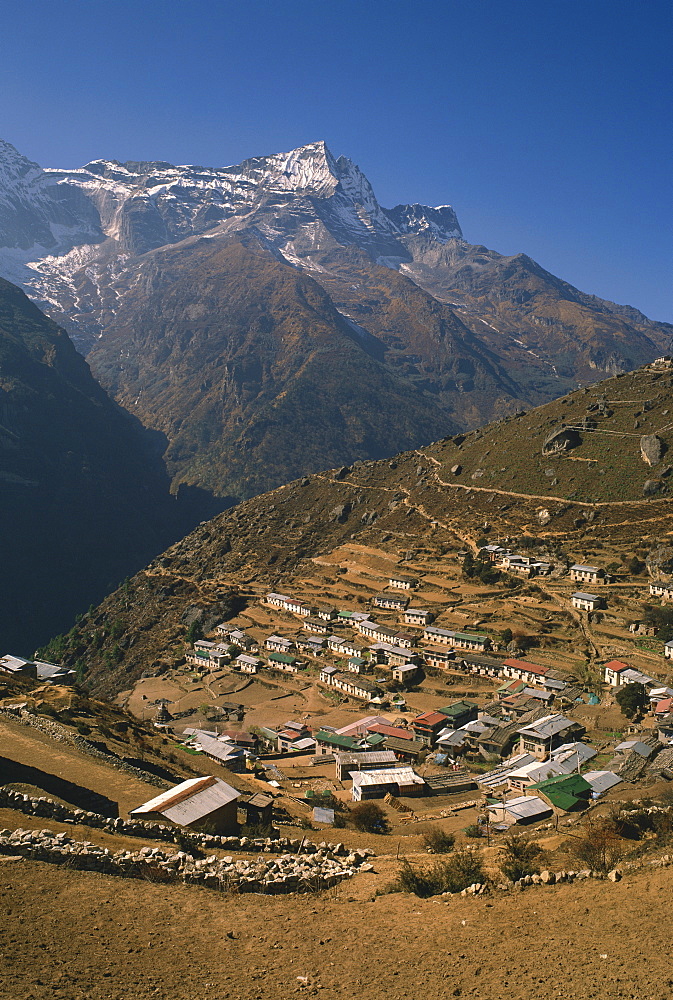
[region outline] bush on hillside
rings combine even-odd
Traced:
[[[609,822],[604,821],[599,824],[588,829],[582,836],[576,837],[567,843],[566,847],[571,857],[586,868],[603,873],[607,873],[616,867],[626,853],[626,847],[622,839],[616,832]]]
[[[423,841],[426,848],[431,851],[438,854],[446,854],[452,851],[455,843],[455,839],[454,835],[447,832],[438,827],[435,827],[424,834]]]
[[[383,809],[376,803],[372,801],[364,801],[358,803],[350,809],[350,820],[355,828],[361,832],[378,833],[387,833],[389,828],[387,818]]]
[[[541,848],[523,835],[514,833],[506,838],[504,849],[500,857],[500,868],[504,876],[512,881],[516,881],[527,875],[539,874],[540,869],[538,862],[543,852]]]
[[[423,899],[446,892],[459,892],[471,885],[477,883],[483,884],[488,880],[484,868],[481,852],[464,849],[454,853],[448,860],[436,862],[430,867],[412,866],[408,860],[404,858],[396,880],[392,888],[417,895]]]

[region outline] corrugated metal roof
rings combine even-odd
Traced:
[[[549,715],[537,720],[532,724],[522,727],[517,731],[523,736],[536,736],[543,739],[548,739],[573,725],[573,721],[561,715]]]
[[[610,771],[591,771],[586,773],[582,776],[591,786],[594,793],[601,794],[617,784],[622,782],[622,778]]]
[[[207,815],[239,797],[239,792],[222,780],[212,775],[188,780],[163,793],[133,810],[130,814],[140,816],[155,813],[160,813],[173,822],[182,825],[188,825]]]
[[[352,776],[354,784],[363,785],[367,785],[388,784],[392,783],[405,785],[406,784],[424,784],[424,779],[417,775],[411,767],[355,772]]]
[[[161,811],[169,820],[181,825],[188,825],[195,822],[239,798],[239,792],[222,780],[215,778],[216,784],[206,788],[189,798]]]
[[[615,752],[631,752],[635,751],[643,757],[649,757],[653,752],[654,748],[641,741],[635,740],[629,740],[621,743],[615,747]]]
[[[498,810],[502,808],[516,819],[530,818],[538,815],[541,816],[550,812],[550,806],[537,796],[521,796],[505,802],[503,805],[489,806],[489,810]]]

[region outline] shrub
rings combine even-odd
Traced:
[[[480,838],[483,834],[482,827],[477,824],[472,824],[465,828],[464,833],[466,837],[475,839]]]
[[[463,848],[455,852],[449,860],[443,863],[446,887],[443,891],[458,892],[474,883],[483,883],[487,881],[487,876],[484,869],[483,859],[480,851]]]
[[[539,874],[540,869],[537,861],[542,853],[541,848],[536,844],[528,840],[524,835],[514,833],[505,839],[505,846],[501,856],[500,868],[504,876],[514,882],[527,875]]]
[[[622,840],[609,822],[604,821],[590,829],[581,837],[573,838],[567,845],[568,853],[578,862],[595,871],[606,873],[613,869],[625,855],[625,846]]]
[[[388,833],[388,822],[385,813],[381,807],[374,802],[370,801],[364,801],[358,803],[350,809],[350,819],[354,827],[361,832],[378,833]]]
[[[475,883],[483,883],[487,881],[480,852],[464,849],[454,853],[450,859],[436,862],[430,867],[414,867],[404,858],[394,888],[425,898],[445,892],[459,892]]]
[[[446,854],[452,852],[455,842],[455,837],[451,834],[438,827],[434,827],[429,831],[424,834],[423,840],[425,847],[437,854]]]
[[[615,698],[620,707],[622,714],[631,719],[638,715],[648,705],[648,699],[646,690],[643,684],[637,682],[626,684],[617,691]]]

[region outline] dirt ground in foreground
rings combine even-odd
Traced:
[[[78,873],[35,862],[0,858],[0,999],[5,1000],[130,1000],[228,1000],[286,1000],[287,996],[352,997],[393,1000],[421,997],[462,997],[477,1000],[591,1000],[669,1000],[672,992],[670,900],[673,868],[639,872],[618,884],[594,882],[530,889],[522,894],[436,901],[395,894],[357,901],[349,883],[319,896],[224,896],[191,887],[169,887],[88,873]]]

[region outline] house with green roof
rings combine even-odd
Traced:
[[[579,774],[574,773],[569,775],[558,775],[529,786],[527,792],[537,795],[556,809],[564,812],[575,811],[586,808],[592,796],[592,786]]]
[[[323,755],[332,753],[336,751],[350,751],[361,748],[361,741],[352,737],[321,729],[314,736],[319,754]]]
[[[291,673],[295,674],[305,667],[305,663],[288,654],[277,652],[272,652],[268,658],[268,666],[273,669],[280,670],[287,673]]]
[[[478,704],[468,701],[462,700],[437,710],[447,718],[447,725],[451,725],[455,729],[459,728],[467,723],[477,719],[478,711]]]

